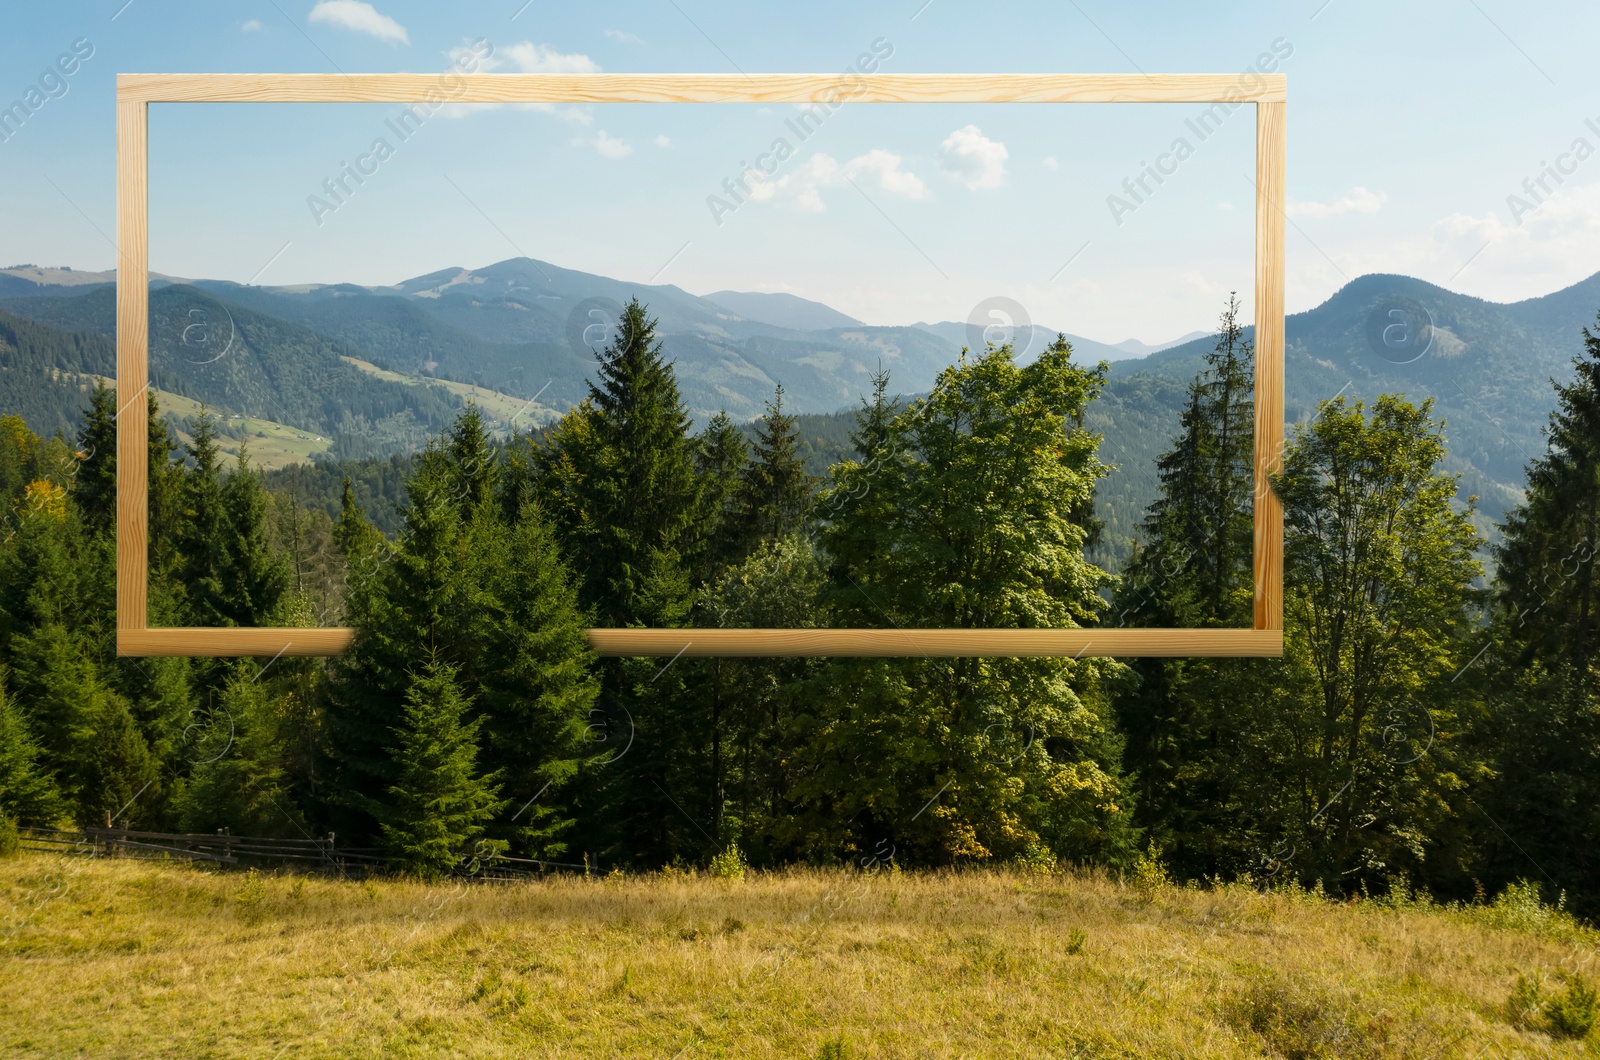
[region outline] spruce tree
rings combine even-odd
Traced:
[[[381,821],[385,844],[398,867],[425,879],[434,879],[448,873],[483,831],[484,825],[503,805],[498,796],[498,778],[481,774],[477,768],[479,719],[469,717],[470,701],[457,685],[455,668],[433,661],[411,678],[401,714],[394,728],[396,775]]]
[[[226,827],[235,834],[290,837],[303,834],[304,826],[291,785],[289,766],[291,738],[286,729],[291,717],[281,699],[261,680],[262,670],[256,662],[236,664],[212,706],[192,717],[183,745],[190,773],[173,799],[178,829],[187,832],[211,832]]]
[[[655,336],[656,323],[635,298],[626,307],[615,338],[602,352],[597,381],[590,382],[588,398],[551,431],[544,455],[545,486],[554,519],[571,555],[583,557],[582,599],[602,626],[628,625],[649,618],[641,607],[646,585],[662,568],[680,564],[696,549],[698,497],[693,443],[673,370]]]
[[[226,517],[219,530],[222,536],[222,565],[217,575],[221,595],[216,604],[227,624],[246,626],[270,626],[290,585],[290,570],[269,539],[266,493],[259,475],[249,465],[245,446],[240,444],[235,469],[222,484],[219,495]]]
[[[1591,677],[1600,641],[1600,468],[1600,333],[1584,328],[1584,352],[1573,359],[1573,379],[1555,385],[1557,404],[1547,427],[1548,450],[1529,464],[1527,498],[1507,518],[1503,542],[1496,550],[1498,594],[1505,621],[1513,624],[1512,634],[1522,646],[1519,660],[1525,664],[1536,660],[1552,668],[1567,667],[1587,681]]]
[[[869,626],[881,621],[881,612],[860,579],[870,580],[881,567],[888,543],[879,530],[889,517],[886,494],[874,491],[875,480],[893,474],[897,465],[909,459],[902,449],[905,431],[895,429],[896,403],[886,397],[890,376],[881,369],[872,376],[872,398],[863,398],[851,436],[856,456],[832,465],[828,486],[813,508],[814,532],[825,532],[827,545],[822,554],[828,574],[830,607],[839,625]]]
[[[1508,515],[1497,559],[1494,619],[1480,668],[1488,679],[1487,702],[1476,727],[1476,745],[1489,757],[1472,816],[1485,884],[1500,885],[1534,873],[1552,887],[1567,890],[1577,911],[1593,917],[1600,907],[1600,723],[1600,568],[1600,329],[1583,331],[1584,351],[1574,359],[1571,379],[1555,385],[1557,404],[1547,428],[1547,451],[1529,463],[1526,500]]]
[[[1239,301],[1231,295],[1204,367],[1190,385],[1176,440],[1157,460],[1159,495],[1146,511],[1138,544],[1118,585],[1111,623],[1160,628],[1250,625],[1253,583],[1253,347],[1238,322]],[[1228,745],[1236,724],[1229,711],[1242,665],[1235,660],[1139,659],[1131,664],[1137,679],[1117,696],[1118,717],[1127,736],[1127,765],[1138,779],[1140,823],[1166,851],[1178,874],[1192,878],[1220,871],[1216,841],[1242,838],[1230,815],[1238,795],[1231,789],[1235,776],[1212,761],[1215,748]]]
[[[753,457],[745,467],[733,503],[740,535],[740,556],[746,555],[762,542],[780,540],[801,528],[810,504],[813,484],[798,451],[798,434],[795,417],[783,412],[783,387],[779,385],[756,429]]]
[[[1190,385],[1177,439],[1172,448],[1157,459],[1160,494],[1148,509],[1142,529],[1145,542],[1130,562],[1119,604],[1141,625],[1238,625],[1247,619],[1252,569],[1253,459],[1253,346],[1238,322],[1239,301],[1230,295],[1213,349],[1206,354],[1205,367]]]
[[[113,530],[116,510],[116,397],[113,388],[101,383],[91,392],[89,408],[85,412],[85,421],[78,433],[77,440],[81,463],[73,484],[74,498],[85,523],[92,533],[103,534]]]
[[[644,307],[635,299],[626,307],[613,340],[601,354],[599,371],[587,398],[549,432],[541,458],[541,490],[567,554],[575,558],[581,577],[580,598],[599,626],[677,627],[687,624],[695,598],[690,567],[700,546],[700,501],[693,440],[672,369]],[[630,754],[603,769],[587,799],[585,843],[610,836],[605,856],[658,864],[676,854],[660,823],[678,812],[672,805],[673,774],[697,746],[703,746],[703,717],[689,695],[689,669],[647,659],[604,659],[598,708],[606,728],[628,727],[634,738]]]
[[[449,482],[454,501],[459,504],[465,518],[470,522],[478,513],[488,511],[496,499],[502,470],[496,448],[489,434],[481,412],[475,403],[469,402],[448,431],[445,450],[450,468]]]
[[[150,577],[155,581],[171,577],[180,564],[179,546],[185,539],[186,492],[188,483],[184,467],[173,459],[182,449],[159,414],[158,402],[153,389],[147,397],[147,479]]]
[[[341,833],[371,837],[395,776],[390,728],[410,689],[409,671],[419,651],[446,661],[462,646],[458,626],[461,594],[471,588],[464,576],[461,514],[450,498],[446,458],[436,445],[423,452],[406,486],[408,498],[400,541],[396,545],[378,544],[352,567],[346,605],[347,619],[357,632],[351,650],[331,665],[326,744],[331,791],[331,819]]]
[[[562,853],[573,819],[575,788],[591,752],[586,744],[597,687],[574,576],[561,553],[558,540],[538,504],[521,505],[511,522],[504,498],[474,492],[474,480],[514,488],[497,467],[460,457],[478,434],[466,413],[446,437],[423,453],[409,481],[404,533],[393,546],[376,536],[350,499],[337,532],[351,564],[347,611],[357,634],[352,650],[333,666],[327,712],[329,767],[342,831],[370,836],[385,813],[398,774],[389,729],[411,691],[409,672],[419,651],[452,670],[454,683],[481,713],[484,769],[500,775],[521,811],[485,824],[491,839],[510,843],[519,855],[546,857]]]
[[[21,823],[45,826],[53,825],[63,814],[66,807],[52,773],[44,764],[42,750],[35,740],[21,711],[0,680],[0,815]]]
[[[221,453],[215,441],[216,420],[203,408],[194,424],[191,443],[184,448],[194,464],[183,475],[182,502],[183,506],[178,552],[181,557],[180,577],[187,594],[191,624],[199,626],[230,625],[223,581],[227,563],[228,515],[223,494],[220,465]]]
[[[696,472],[700,483],[700,512],[697,518],[703,528],[702,541],[695,570],[697,580],[705,583],[736,559],[740,543],[736,512],[733,503],[749,458],[749,446],[743,434],[723,410],[715,415],[695,441]]]
[[[590,767],[588,760],[601,751],[592,746],[592,714],[599,688],[594,656],[586,640],[587,619],[577,603],[576,579],[562,556],[554,531],[538,506],[528,506],[509,527],[484,518],[473,525],[469,536],[474,579],[482,588],[472,626],[479,650],[463,662],[474,670],[473,691],[484,718],[482,762],[503,780],[507,795],[518,804],[518,812],[487,827],[491,838],[507,842],[520,854],[555,859],[567,854],[575,785]]]

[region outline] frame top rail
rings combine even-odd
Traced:
[[[314,74],[186,73],[175,74],[121,73],[117,77],[118,101],[153,103],[210,102],[317,103],[321,102],[476,103],[545,102],[584,103],[757,103],[856,102],[923,103],[1030,102],[1225,103],[1286,102],[1286,74],[1234,74],[802,74],[498,74],[438,73]]]

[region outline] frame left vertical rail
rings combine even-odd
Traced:
[[[118,191],[117,198],[117,264],[118,272],[116,326],[117,364],[116,496],[117,542],[117,628],[119,643],[126,632],[144,631],[148,625],[147,580],[148,554],[148,426],[146,408],[149,387],[148,186],[148,104],[142,100],[125,100],[119,96],[116,106]]]

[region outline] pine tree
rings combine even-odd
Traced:
[[[740,538],[739,556],[747,555],[762,542],[779,540],[795,532],[802,526],[811,501],[812,481],[798,452],[798,434],[795,417],[783,412],[783,387],[779,385],[756,429],[753,459],[745,466],[733,502]]]
[[[470,588],[464,575],[461,514],[450,499],[446,458],[437,445],[423,452],[407,485],[408,502],[400,541],[395,546],[379,545],[351,575],[345,613],[357,633],[351,651],[332,664],[326,720],[332,819],[341,833],[371,837],[377,830],[377,818],[396,776],[390,728],[410,689],[409,671],[419,651],[449,661],[463,645],[457,619],[465,610],[459,600]]]
[[[304,832],[289,774],[290,738],[285,729],[289,718],[280,701],[261,680],[261,666],[248,662],[235,667],[214,706],[191,719],[185,748],[192,770],[173,800],[178,829],[187,832],[209,832],[226,827],[236,834],[297,836]]]
[[[700,511],[694,444],[673,372],[644,307],[635,298],[625,309],[615,338],[602,353],[597,381],[591,382],[588,398],[550,430],[541,457],[541,499],[547,502],[566,554],[576,559],[581,576],[580,599],[600,626],[678,627],[688,622],[695,598],[690,566],[700,547]],[[607,856],[657,864],[677,853],[662,833],[661,822],[673,814],[671,773],[692,747],[701,746],[699,710],[688,694],[689,670],[647,659],[604,659],[597,708],[606,726],[630,724],[634,735],[633,751],[598,774],[598,788],[587,795],[586,837],[610,836]]]
[[[64,815],[65,805],[53,775],[42,763],[42,750],[36,742],[21,711],[0,680],[0,815],[22,823],[50,826]]]
[[[698,502],[693,443],[672,368],[655,336],[655,322],[636,298],[626,307],[616,336],[602,353],[598,381],[590,383],[589,398],[551,430],[543,456],[546,497],[570,555],[583,557],[582,602],[595,610],[599,625],[628,625],[646,618],[640,608],[645,586],[662,567],[678,565],[696,549]]]
[[[181,557],[180,579],[187,592],[192,624],[199,626],[229,625],[223,578],[228,562],[226,539],[228,535],[228,515],[223,494],[219,450],[215,440],[216,419],[203,409],[194,424],[192,442],[185,448],[194,465],[183,476],[183,506],[178,551]]]
[[[896,467],[908,458],[901,448],[905,430],[895,431],[896,404],[886,397],[890,375],[881,369],[872,376],[872,397],[862,401],[851,436],[857,457],[836,463],[830,470],[829,487],[819,496],[812,512],[816,528],[826,534],[827,546],[823,554],[828,575],[830,606],[838,623],[847,626],[869,626],[882,620],[872,594],[856,579],[870,579],[886,555],[886,540],[878,530],[889,519],[886,494],[874,491],[875,480],[896,474]]]
[[[1557,407],[1549,419],[1547,452],[1529,464],[1527,499],[1507,517],[1504,541],[1496,550],[1498,593],[1504,617],[1513,624],[1512,635],[1524,645],[1519,659],[1524,664],[1537,660],[1552,668],[1566,666],[1588,679],[1600,644],[1600,444],[1600,333],[1583,329],[1585,352],[1573,359],[1574,379],[1555,386]]]
[[[478,513],[488,511],[496,499],[501,475],[501,467],[495,446],[489,435],[481,412],[474,402],[469,402],[449,429],[446,450],[450,471],[450,489],[465,518],[470,522]]]
[[[188,479],[182,467],[173,458],[181,449],[159,414],[159,407],[154,391],[148,393],[147,414],[147,474],[149,557],[150,576],[153,582],[172,576],[180,565],[179,546],[182,541]]]
[[[116,509],[116,399],[113,388],[101,383],[90,394],[90,404],[77,438],[81,464],[73,485],[74,498],[87,527],[95,534],[109,533],[114,525]]]
[[[513,819],[495,822],[487,829],[492,838],[509,843],[519,854],[555,859],[566,854],[574,786],[589,768],[592,713],[599,690],[594,656],[586,640],[587,620],[577,601],[576,579],[562,557],[554,532],[541,510],[530,505],[510,527],[483,518],[471,528],[470,551],[475,580],[482,588],[472,626],[479,650],[463,662],[473,670],[476,701],[483,713],[484,767],[499,776],[519,808]]]
[[[466,414],[447,437],[423,453],[407,485],[409,499],[402,538],[392,546],[377,538],[350,499],[337,532],[352,564],[347,610],[358,635],[351,651],[334,665],[326,717],[331,778],[340,830],[356,835],[372,835],[398,776],[388,729],[412,689],[408,672],[419,649],[453,672],[453,682],[481,713],[484,768],[500,776],[522,811],[484,826],[494,840],[513,844],[518,853],[544,857],[561,853],[573,820],[574,785],[583,776],[596,683],[574,576],[539,505],[529,504],[508,524],[504,498],[474,492],[471,482],[483,480],[516,488],[485,463],[460,459],[460,440],[475,435]]]
[[[1190,385],[1176,444],[1156,461],[1161,492],[1149,508],[1142,527],[1146,542],[1130,562],[1120,603],[1128,616],[1137,616],[1141,624],[1191,626],[1240,624],[1248,615],[1248,590],[1252,583],[1253,443],[1253,347],[1238,322],[1239,301],[1230,295],[1213,349],[1206,356],[1206,366]]]
[[[457,685],[455,669],[434,661],[411,679],[400,719],[395,727],[393,755],[397,765],[396,782],[389,790],[390,802],[383,814],[382,826],[385,843],[398,866],[422,878],[436,878],[450,872],[502,804],[498,796],[498,777],[482,775],[477,768],[479,720],[468,718],[470,703]]]
[[[1480,835],[1481,872],[1486,883],[1500,885],[1533,873],[1571,894],[1575,910],[1593,917],[1600,906],[1600,716],[1600,569],[1600,330],[1583,329],[1584,351],[1574,359],[1572,379],[1555,385],[1557,407],[1550,419],[1547,451],[1529,464],[1526,500],[1508,515],[1497,559],[1493,621],[1481,666],[1488,679],[1485,711],[1476,726],[1475,743],[1488,756],[1490,768],[1476,789],[1472,831]]]
[[[249,465],[245,445],[240,443],[235,470],[223,482],[219,494],[226,516],[219,530],[222,536],[222,565],[216,577],[221,593],[216,605],[227,624],[243,626],[271,625],[290,585],[290,570],[269,539],[266,494],[259,475]]]
[[[1205,366],[1190,385],[1174,446],[1158,458],[1159,495],[1148,509],[1141,528],[1145,540],[1132,555],[1115,596],[1112,623],[1152,627],[1247,626],[1251,620],[1253,580],[1253,394],[1253,348],[1238,322],[1239,301],[1230,296]],[[1139,822],[1164,849],[1179,875],[1192,878],[1219,872],[1218,840],[1248,843],[1230,817],[1238,796],[1231,786],[1236,776],[1211,761],[1216,747],[1228,745],[1236,723],[1229,710],[1242,668],[1236,660],[1138,659],[1131,666],[1138,680],[1117,696],[1118,716],[1128,739],[1126,763],[1139,782]]]
[[[697,581],[706,582],[737,559],[739,536],[733,501],[749,459],[749,446],[740,430],[724,411],[714,416],[696,439],[695,459],[697,476],[700,483],[700,511],[697,520],[704,529],[695,572]]]

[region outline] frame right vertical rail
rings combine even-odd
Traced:
[[[1255,391],[1256,409],[1254,447],[1254,629],[1280,631],[1283,627],[1283,515],[1280,502],[1269,481],[1280,470],[1284,440],[1284,310],[1286,131],[1286,102],[1257,102],[1256,182]]]

